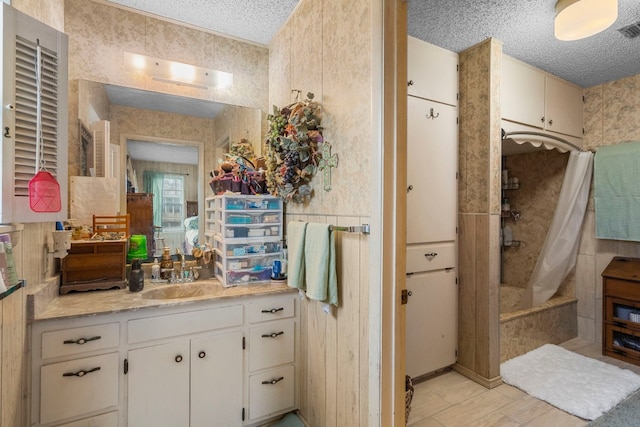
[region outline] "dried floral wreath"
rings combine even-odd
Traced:
[[[273,195],[278,196],[285,202],[293,201],[297,203],[306,203],[312,195],[313,189],[309,184],[315,173],[322,156],[318,146],[324,142],[321,125],[322,113],[321,106],[313,100],[315,94],[308,92],[306,100],[295,102],[283,108],[273,107],[273,114],[268,114],[269,131],[266,143],[267,147],[266,162],[266,178],[268,191]]]

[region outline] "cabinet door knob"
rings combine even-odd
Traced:
[[[262,384],[269,385],[274,385],[278,383],[279,382],[285,378],[283,377],[278,377],[280,378],[264,381],[262,381]]]
[[[408,82],[408,86],[412,86],[414,84],[413,80],[409,80]]]
[[[76,340],[67,340],[63,341],[63,344],[75,344],[82,345],[90,341],[98,340],[101,339],[101,336],[93,336],[95,337],[85,338],[80,338]]]
[[[408,193],[414,189],[413,185],[409,185],[407,188],[407,193]]]
[[[203,351],[200,351],[198,355],[199,358],[203,359],[206,355],[207,354]]]
[[[412,291],[408,291],[407,294],[409,297],[412,296]]]
[[[265,338],[275,338],[280,335],[283,335],[284,333],[284,331],[279,331],[281,332],[276,332],[269,334],[263,334],[262,337]]]
[[[544,124],[545,120],[545,118],[544,115],[541,119],[541,123],[542,121]]]
[[[184,358],[180,355],[178,355],[175,357],[175,361],[178,363],[180,363],[183,359]]]
[[[548,125],[552,125],[553,124],[553,120],[551,118],[548,123],[550,124]]]
[[[90,373],[98,371],[102,368],[100,367],[94,367],[94,368],[87,370],[82,370],[75,372],[63,373],[63,377],[68,377],[73,376],[82,377]]]

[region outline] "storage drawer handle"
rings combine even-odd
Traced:
[[[262,384],[267,385],[274,385],[283,380],[284,378],[285,377],[281,377],[279,378],[270,380],[262,381]]]
[[[63,344],[75,344],[82,345],[88,342],[101,339],[101,336],[93,336],[95,337],[85,338],[81,338],[77,340],[67,340],[63,341]]]
[[[68,377],[73,376],[82,377],[90,373],[98,371],[102,368],[100,367],[96,367],[89,370],[82,370],[75,372],[63,373],[63,377]]]
[[[280,311],[283,311],[284,309],[284,307],[279,307],[281,308],[276,308],[264,310],[260,311],[263,313],[268,313],[275,314]]]
[[[424,254],[427,259],[428,260],[430,261],[434,259],[438,254],[439,253],[428,253]]]
[[[269,334],[263,334],[262,337],[265,338],[275,338],[280,335],[283,335],[284,333],[284,331],[279,331],[281,332],[276,332]]]

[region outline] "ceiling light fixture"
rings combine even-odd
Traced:
[[[212,70],[180,62],[156,58],[128,52],[124,52],[124,57],[125,67],[130,71],[143,74],[150,76],[153,80],[185,86],[207,89],[208,87],[221,88],[231,87],[233,80],[233,75],[230,73],[216,70]]]
[[[558,0],[555,7],[556,12],[555,25],[555,37],[560,40],[567,41],[579,40],[593,35],[599,33],[613,24],[617,18],[618,14],[618,5],[617,0]]]

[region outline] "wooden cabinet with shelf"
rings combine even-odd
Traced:
[[[602,273],[603,281],[603,355],[609,356],[618,359],[640,366],[640,258],[614,257]]]

